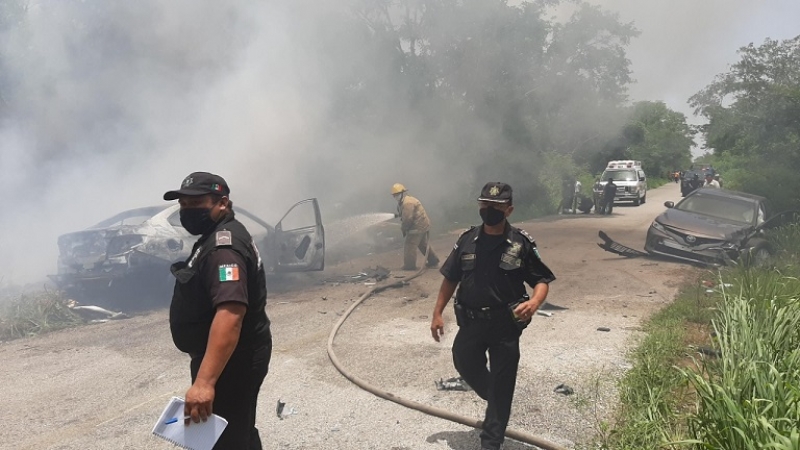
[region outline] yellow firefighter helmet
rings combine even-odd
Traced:
[[[391,194],[394,195],[405,192],[408,190],[403,185],[399,183],[395,183],[392,187],[391,190]]]

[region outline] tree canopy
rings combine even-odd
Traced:
[[[800,36],[782,41],[768,39],[759,47],[751,44],[739,50],[740,59],[728,72],[718,75],[713,82],[690,99],[690,103],[709,123],[701,128],[706,144],[720,163],[736,171],[734,187],[752,191],[772,198],[781,207],[800,207],[800,198],[795,194],[800,186],[795,175],[800,168]]]

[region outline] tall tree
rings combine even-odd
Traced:
[[[800,200],[791,192],[797,192],[796,174],[800,167],[800,36],[783,41],[768,39],[760,47],[751,44],[739,50],[740,60],[726,73],[717,76],[713,82],[690,99],[690,103],[709,123],[701,128],[707,145],[719,159],[736,159],[737,164],[746,166],[732,185],[773,197],[782,207],[800,206]]]
[[[687,123],[685,115],[670,109],[662,102],[641,101],[634,104],[630,109],[627,132],[634,136],[628,151],[631,158],[641,161],[648,172],[655,176],[663,176],[670,171],[687,167],[691,162],[691,148],[694,144],[693,137],[694,132]]]

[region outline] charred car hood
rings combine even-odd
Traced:
[[[139,225],[133,226],[126,226],[98,229],[91,229],[69,233],[59,236],[58,243],[61,257],[80,263],[86,263],[98,261],[105,259],[107,254],[108,245],[111,239],[117,236],[136,235],[148,234],[148,227]]]
[[[728,240],[738,235],[742,234],[751,227],[750,225],[732,222],[708,216],[675,209],[669,209],[656,218],[657,222],[665,226],[680,230],[699,237],[713,239]]]

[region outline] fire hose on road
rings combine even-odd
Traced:
[[[358,306],[375,293],[391,288],[400,287],[423,274],[426,269],[424,265],[421,269],[406,279],[382,285],[376,285],[363,294],[342,316],[333,328],[328,338],[327,349],[328,355],[335,368],[346,378],[361,388],[379,397],[417,411],[477,429],[482,429],[482,421],[456,414],[446,410],[399,397],[378,387],[372,385],[360,379],[348,371],[343,366],[334,352],[333,346],[335,338],[340,328],[350,315]],[[531,434],[507,428],[505,436],[512,439],[539,447],[546,450],[567,450],[567,448]]]

